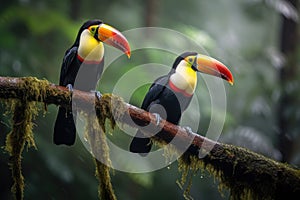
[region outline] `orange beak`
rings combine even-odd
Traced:
[[[217,60],[208,56],[197,54],[197,65],[196,67],[198,71],[204,73],[220,77],[224,79],[230,83],[232,86],[234,82],[232,74],[230,71],[224,64]]]
[[[99,40],[103,42],[120,50],[126,54],[129,59],[131,54],[130,47],[130,46],[127,40],[123,34],[121,32],[114,28],[106,24],[103,23],[99,25],[98,30],[97,36]]]

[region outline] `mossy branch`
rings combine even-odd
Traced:
[[[159,127],[169,134],[159,135],[152,139],[160,143],[167,141],[175,136],[183,141],[193,141],[180,161],[180,168],[185,171],[190,170],[196,171],[201,168],[205,168],[220,181],[221,187],[229,188],[232,199],[248,198],[255,199],[282,199],[290,195],[300,195],[300,171],[286,164],[275,161],[241,147],[216,142],[195,133],[187,133],[185,129],[170,123],[164,120],[160,120]],[[52,84],[45,80],[40,80],[30,77],[20,78],[0,77],[0,99],[26,99],[26,101],[37,101],[42,102],[46,105],[51,104],[70,107],[70,101],[71,97],[70,93],[66,88]],[[129,117],[136,121],[155,124],[156,122],[155,116],[143,110],[122,101],[120,98],[113,95],[105,95],[100,99],[95,99],[95,94],[80,91],[76,91],[72,98],[79,104],[91,105],[95,106],[96,112],[102,126],[106,118],[110,119],[113,125],[116,120],[131,126],[136,126],[130,122]],[[179,152],[185,150],[178,146],[174,146]],[[207,155],[202,158],[200,155],[206,151]],[[111,106],[113,102],[114,106]]]

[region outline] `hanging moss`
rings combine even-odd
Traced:
[[[193,199],[191,195],[190,196],[190,192],[192,185],[192,180],[199,170],[203,169],[203,165],[197,161],[198,160],[196,157],[190,156],[187,154],[183,154],[178,160],[178,169],[180,173],[181,171],[181,179],[177,181],[178,186],[184,191],[183,196],[184,198],[188,200]]]
[[[158,142],[152,139],[152,143],[155,145],[159,146],[164,149],[162,150],[164,151],[163,156],[164,156],[166,160],[166,164],[168,165],[171,164],[171,163],[174,158],[177,158],[179,154],[177,149],[171,144],[170,143],[167,147],[167,143],[163,141],[160,141]]]
[[[23,99],[28,99],[29,95],[31,101],[39,101],[43,102],[44,99],[47,93],[47,89],[49,88],[50,82],[49,82],[46,80],[40,80],[34,77],[22,77],[19,86],[18,86],[23,92],[24,90]]]
[[[114,193],[110,177],[110,169],[109,167],[98,160],[96,159],[94,159],[96,167],[96,171],[95,175],[97,178],[99,182],[98,193],[99,199],[104,200],[115,200],[117,199]]]
[[[102,129],[106,132],[105,127],[105,123],[108,118],[109,121],[112,129],[114,129],[116,124],[116,121],[121,121],[120,119],[123,117],[125,112],[127,111],[125,107],[124,102],[121,98],[112,94],[105,94],[101,97],[100,101],[96,101],[95,105],[96,107],[96,114],[100,125]]]
[[[205,169],[217,179],[220,183],[220,189],[227,188],[230,192],[230,199],[236,200],[241,199],[281,199],[290,194],[300,194],[300,171],[292,168],[289,166],[267,158],[263,156],[247,150],[243,148],[230,145],[223,144],[214,149],[209,154],[202,159],[200,159],[193,155],[185,154],[179,161],[179,168],[182,172],[181,184],[185,183],[189,173],[193,174],[201,169]],[[290,182],[294,184],[287,187],[286,182]],[[191,185],[189,185],[186,190],[188,192]]]
[[[112,131],[115,127],[117,119],[119,122],[126,110],[123,100],[119,97],[111,94],[104,94],[99,101],[97,99],[95,103],[96,108],[97,122],[94,121],[96,120],[91,118],[87,121],[94,123],[86,126],[90,127],[88,131],[92,151],[95,157],[96,171],[96,176],[99,181],[99,195],[100,199],[107,200],[114,200],[116,199],[111,182],[110,174],[109,169],[110,171],[111,162],[109,156],[109,148],[106,139],[105,133],[107,133],[105,124],[107,119],[109,121]]]
[[[110,166],[112,166],[109,155],[109,148],[106,140],[106,136],[104,131],[105,129],[105,120],[102,118],[94,118],[94,116],[89,115],[87,117],[86,134],[89,142],[91,146],[91,151],[94,157],[95,165],[96,166],[95,175],[99,181],[98,194],[99,198],[103,200],[117,200],[111,183],[110,172]],[[105,118],[106,116],[101,115]],[[111,117],[108,118],[111,119]],[[105,112],[108,113],[110,112]],[[101,128],[100,126],[101,123]]]
[[[38,112],[35,103],[17,100],[14,101],[10,100],[13,113],[13,117],[12,121],[13,127],[11,132],[7,135],[6,139],[6,143],[5,150],[9,153],[10,157],[10,161],[9,165],[12,172],[13,184],[11,189],[15,199],[23,199],[24,187],[24,178],[22,174],[22,169],[21,164],[22,154],[25,144],[27,144],[27,147],[34,147],[36,148],[32,131],[33,125],[32,121],[35,116]]]
[[[12,172],[13,184],[12,189],[11,189],[15,199],[23,199],[24,193],[24,178],[22,174],[22,168],[21,163],[22,155],[25,145],[27,145],[27,148],[32,147],[36,148],[36,147],[32,130],[34,125],[32,121],[38,113],[39,109],[36,102],[31,100],[43,100],[49,83],[47,80],[41,81],[35,78],[31,77],[25,77],[27,78],[22,78],[18,86],[22,92],[22,96],[20,100],[11,100],[11,99],[6,102],[7,111],[13,113],[12,124],[12,128],[11,132],[7,135],[6,139],[6,143],[5,150],[10,154],[10,160],[9,165]],[[30,101],[27,100],[30,95]]]

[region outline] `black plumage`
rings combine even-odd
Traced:
[[[198,54],[193,52],[186,52],[177,57],[170,72],[166,75],[159,78],[150,86],[149,90],[144,99],[141,108],[152,113],[156,113],[160,115],[160,117],[172,123],[177,125],[179,123],[182,113],[186,110],[189,105],[193,95],[186,95],[180,92],[174,91],[170,85],[170,77],[175,71],[179,63],[188,56]],[[152,145],[150,138],[146,137],[145,136],[140,129],[137,132],[130,145],[130,151],[136,153],[140,153],[141,155],[145,155],[150,152]],[[155,134],[158,135],[164,135],[164,131],[161,131]],[[168,138],[166,142],[170,142],[173,138]]]
[[[84,23],[81,27],[78,33],[75,41],[73,45],[67,50],[63,59],[60,76],[59,85],[64,86],[70,84],[76,89],[87,91],[95,90],[96,85],[102,73],[103,69],[104,62],[103,58],[100,63],[93,63],[83,62],[78,56],[78,50],[80,42],[80,37],[82,32],[86,29],[92,25],[98,25],[103,22],[99,20],[91,20]],[[76,136],[76,130],[74,118],[75,118],[74,113],[70,110],[63,107],[59,107],[59,109],[54,128],[54,135],[53,139],[54,143],[58,145],[61,144],[70,145],[74,144]],[[76,75],[80,74],[80,76]]]

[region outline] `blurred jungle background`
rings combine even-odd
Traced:
[[[286,162],[298,167],[300,166],[300,81],[299,14],[299,2],[295,0],[226,0],[200,1],[147,0],[143,1],[125,0],[69,0],[65,1],[53,0],[1,0],[0,13],[0,76],[32,76],[58,83],[61,64],[65,50],[71,46],[82,23],[89,19],[98,18],[122,31],[147,26],[157,26],[171,29],[187,35],[205,47],[209,54],[226,64],[234,74],[235,82],[234,86],[225,85],[227,99],[226,121],[219,141],[245,147],[279,161]],[[27,149],[23,154],[23,174],[25,178],[25,199],[97,199],[97,181],[94,175],[94,164],[90,155],[77,137],[76,145],[72,147],[55,146],[52,141],[52,132],[57,110],[56,106],[50,105],[45,115],[41,112],[35,121],[34,131],[37,149]],[[137,174],[114,171],[112,182],[118,199],[183,199],[182,191],[175,182],[180,178],[176,163],[152,173]],[[134,52],[129,62],[124,56],[110,66],[101,81],[100,92],[111,92],[115,83],[122,75],[136,65],[152,62],[162,62],[171,66],[176,56],[155,51]],[[205,171],[200,171],[193,179],[191,194],[194,199],[227,199],[228,192],[223,189],[223,195],[219,193],[217,181]],[[13,199],[10,190],[12,183],[11,174],[7,164],[9,157],[1,147],[0,166],[0,199]],[[209,99],[200,79],[197,91],[201,109],[201,121],[198,132],[204,134],[210,119]],[[0,108],[0,145],[4,147],[6,134],[10,131],[10,115],[3,115],[6,111],[1,103]],[[131,99],[131,103],[139,106],[149,85],[137,90]],[[135,74],[137,78],[144,78],[148,73]],[[123,139],[116,130],[112,137]],[[129,41],[133,46],[135,41]],[[176,40],[172,43],[179,45]]]

